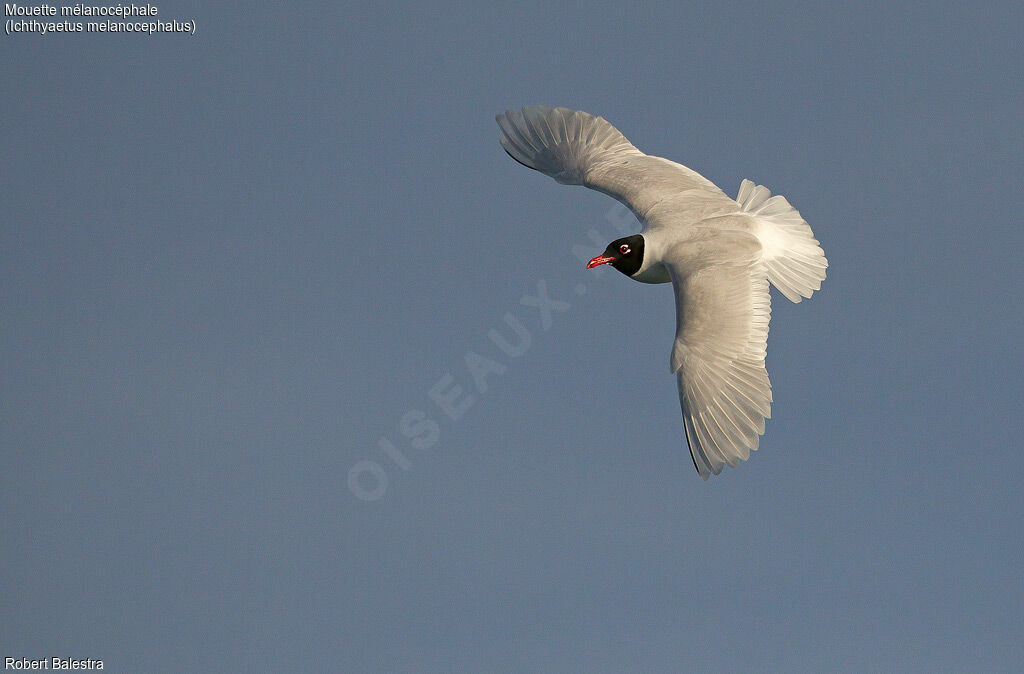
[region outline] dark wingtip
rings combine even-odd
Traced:
[[[508,156],[521,165],[532,170],[538,170],[533,167],[529,166],[518,159],[513,155],[502,145],[502,148]]]

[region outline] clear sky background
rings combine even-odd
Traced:
[[[196,20],[197,35],[0,35],[0,86],[0,442],[0,657],[101,657],[112,671],[346,671],[1013,670],[1024,658],[1022,383],[1024,12],[1020,3],[574,4],[197,3],[157,2],[161,19]],[[495,112],[544,102],[604,115],[640,148],[694,167],[733,196],[745,177],[786,195],[810,223],[832,263],[822,291],[798,306],[776,294],[767,360],[776,399],[761,449],[745,464],[703,484],[690,463],[668,359],[675,323],[671,289],[587,271],[571,250],[597,229],[601,245],[635,227],[607,196],[558,184],[511,161],[499,147]],[[473,403],[452,421],[428,394],[447,375]],[[493,328],[513,340],[506,312],[531,333],[529,349],[510,358],[486,336]],[[550,296],[570,304],[545,327],[531,297],[542,280]],[[501,364],[479,394],[465,362],[470,352]]]

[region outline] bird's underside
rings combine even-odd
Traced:
[[[735,201],[700,174],[680,164],[642,153],[605,119],[569,109],[537,106],[498,115],[502,146],[515,161],[550,176],[560,183],[582,185],[609,195],[628,206],[646,227],[642,235],[646,243],[644,270],[656,264],[663,265],[672,281],[676,297],[677,327],[670,363],[677,380],[686,438],[694,464],[703,479],[745,459],[757,448],[766,418],[770,417],[771,387],[764,363],[770,311],[769,281],[792,302],[811,295],[824,279],[827,260],[806,222],[785,199],[745,179]],[[632,278],[643,280],[642,270]]]

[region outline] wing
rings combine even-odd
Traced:
[[[584,112],[546,106],[525,107],[520,111],[509,110],[495,117],[503,133],[500,142],[507,153],[521,164],[550,176],[562,184],[582,185],[609,195],[626,205],[643,220],[656,203],[686,191],[722,195],[718,187],[695,171],[663,158],[646,155],[635,147],[614,127],[604,119]]]
[[[685,254],[678,254],[668,266],[676,296],[677,330],[671,357],[672,371],[676,373],[686,437],[695,466],[703,480],[721,472],[725,465],[735,466],[757,449],[760,435],[764,433],[764,420],[770,417],[771,387],[764,363],[770,315],[770,298],[765,270],[759,258],[759,245],[751,235],[733,232],[715,234],[698,246],[690,244]]]

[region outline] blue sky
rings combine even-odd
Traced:
[[[1010,670],[1022,660],[1021,347],[1024,334],[1021,207],[1024,14],[1018,2],[970,5],[772,3],[620,6],[305,3],[298,7],[160,3],[161,17],[196,21],[197,35],[3,35],[0,225],[0,509],[0,657],[101,657],[112,671],[322,670],[385,671]],[[746,177],[787,196],[811,224],[831,263],[822,291],[798,306],[775,294],[767,357],[776,403],[759,451],[738,468],[702,484],[688,457],[668,358],[675,322],[670,289],[585,270],[573,251],[636,227],[609,198],[524,170],[500,150],[495,112],[541,102],[604,115],[641,149],[688,164],[732,194]],[[348,480],[358,462],[373,462],[388,480],[375,500],[358,499]],[[430,396],[437,384],[474,401],[454,420]],[[506,317],[530,336],[520,355],[505,354],[487,334],[516,335]],[[545,318],[530,302],[540,283],[561,308]],[[467,363],[490,370],[480,393]]]

